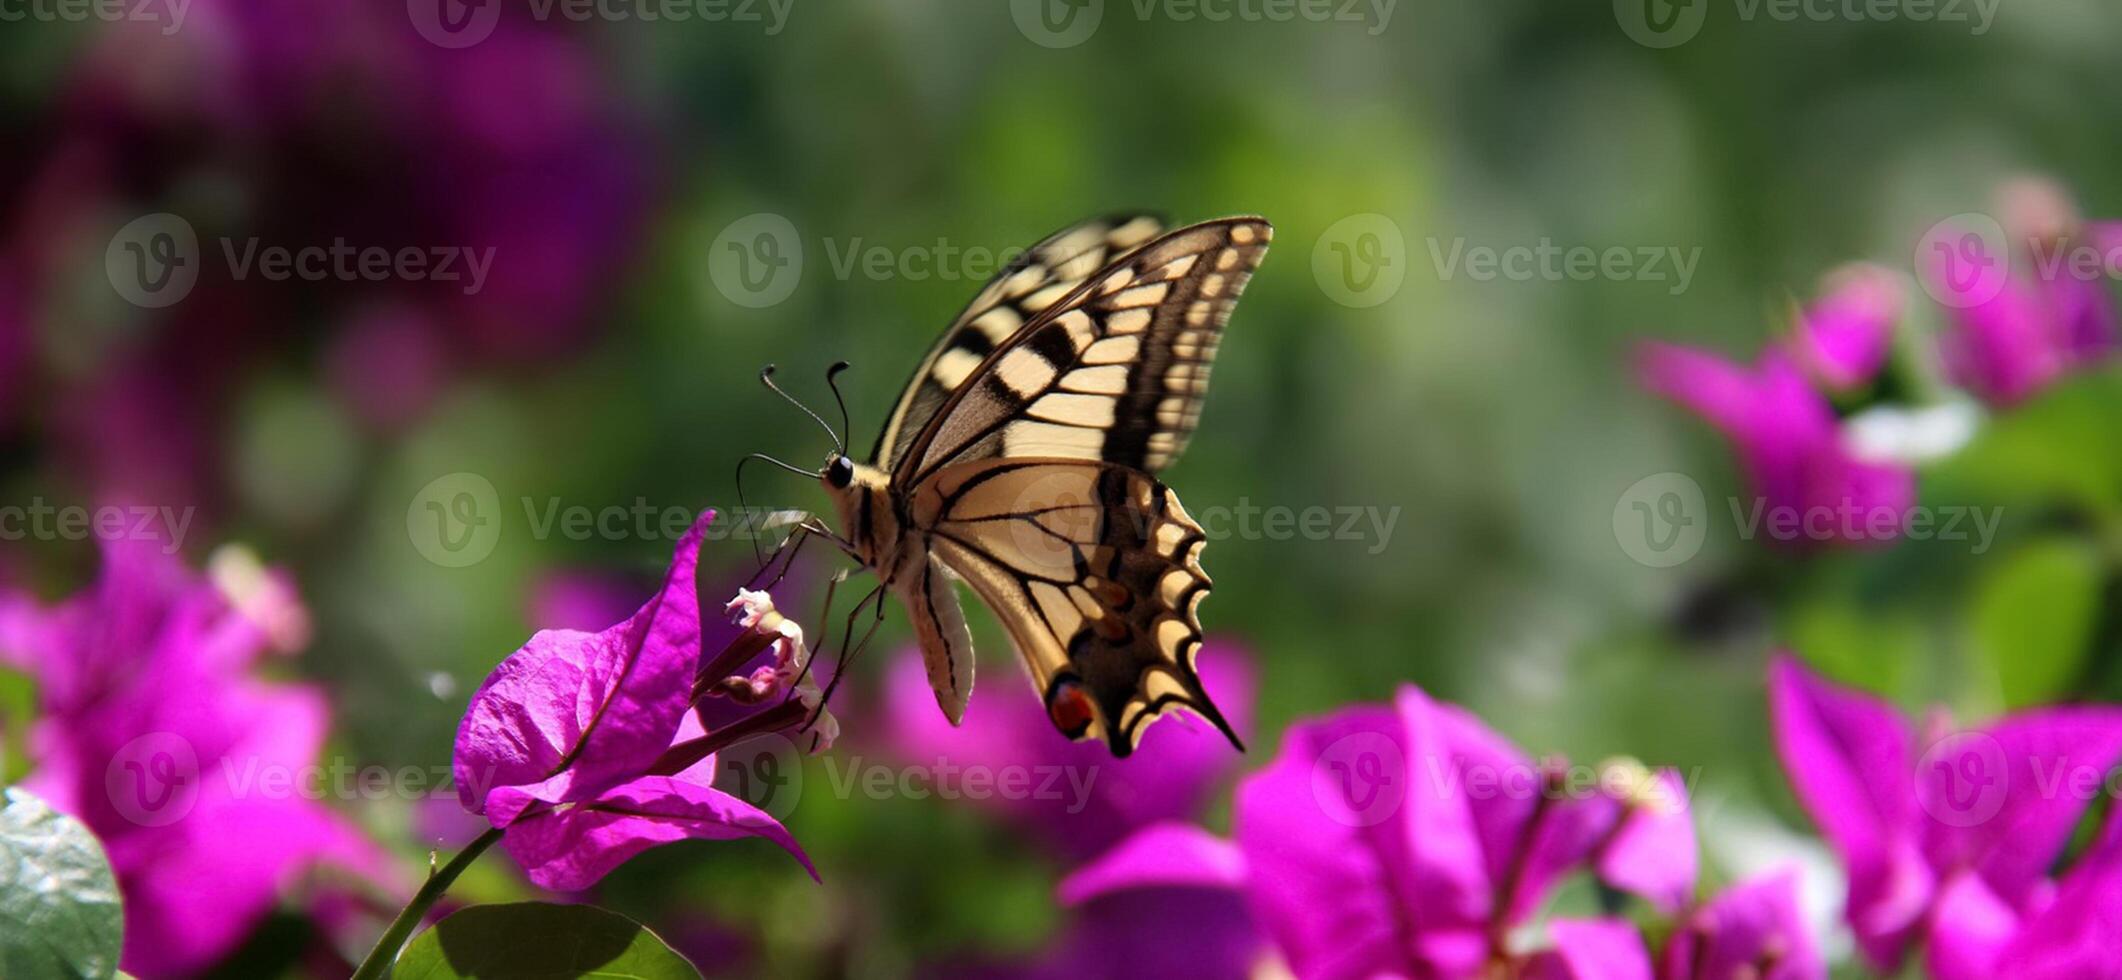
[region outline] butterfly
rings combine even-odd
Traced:
[[[866,463],[834,450],[818,474],[845,531],[838,543],[900,600],[912,622],[938,703],[953,725],[961,720],[973,685],[974,651],[955,585],[962,580],[996,613],[1031,674],[1052,724],[1069,739],[1103,739],[1116,757],[1129,755],[1150,723],[1175,707],[1194,711],[1244,748],[1203,687],[1195,662],[1202,635],[1198,610],[1212,583],[1200,566],[1204,532],[1155,474],[1179,457],[1198,421],[1220,334],[1272,238],[1272,227],[1260,217],[1228,217],[1167,231],[1153,215],[1127,214],[1086,221],[1045,238],[996,274],[951,323],[917,366]]]

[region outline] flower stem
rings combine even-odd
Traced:
[[[428,912],[466,868],[502,836],[501,828],[492,828],[466,846],[447,864],[432,874],[400,912],[352,976],[352,980],[381,980],[414,930],[426,916]]]

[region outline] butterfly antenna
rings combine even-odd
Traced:
[[[760,379],[765,386],[776,393],[810,417],[825,430],[832,439],[838,452],[844,452],[845,448],[844,442],[823,418],[775,384],[771,377],[777,366],[769,363],[761,370]]]
[[[849,362],[843,360],[835,363],[827,369],[826,376],[827,383],[833,394],[842,418],[842,433],[851,433],[850,416],[843,396],[837,385],[836,379],[838,374],[850,367]]]

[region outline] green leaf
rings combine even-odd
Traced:
[[[1989,419],[1974,442],[1926,475],[1926,496],[1938,493],[1940,500],[2067,504],[2101,517],[2122,517],[2122,455],[2096,449],[2122,443],[2122,368],[2085,373],[2056,385],[2024,404]]]
[[[618,914],[592,906],[529,902],[473,906],[452,914],[410,941],[391,972],[392,980],[449,980],[453,978],[519,978],[535,980],[588,977],[646,980],[700,980],[700,972],[644,926]]]
[[[2063,692],[2079,671],[2085,657],[2099,599],[2100,565],[2097,551],[2082,541],[2058,538],[2029,544],[2011,553],[1978,585],[1970,616],[1976,645],[1997,676],[2007,708],[2047,702]]]
[[[110,978],[117,971],[123,936],[122,905],[113,872],[96,838],[80,822],[56,811],[39,798],[20,789],[9,788],[0,811],[0,976],[11,978]]]

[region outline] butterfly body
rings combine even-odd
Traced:
[[[1199,713],[1237,744],[1237,738],[1203,689],[1193,661],[1202,637],[1197,610],[1211,583],[1198,562],[1205,535],[1155,473],[1177,457],[1196,423],[1220,332],[1273,231],[1259,218],[1223,218],[1163,234],[1152,217],[1124,216],[1083,223],[1043,240],[988,284],[931,349],[898,402],[868,463],[835,452],[820,475],[845,533],[843,546],[906,606],[940,705],[955,725],[973,687],[973,649],[955,585],[962,580],[997,614],[1032,675],[1056,728],[1070,738],[1103,738],[1117,756],[1128,755],[1149,723],[1176,706]]]

